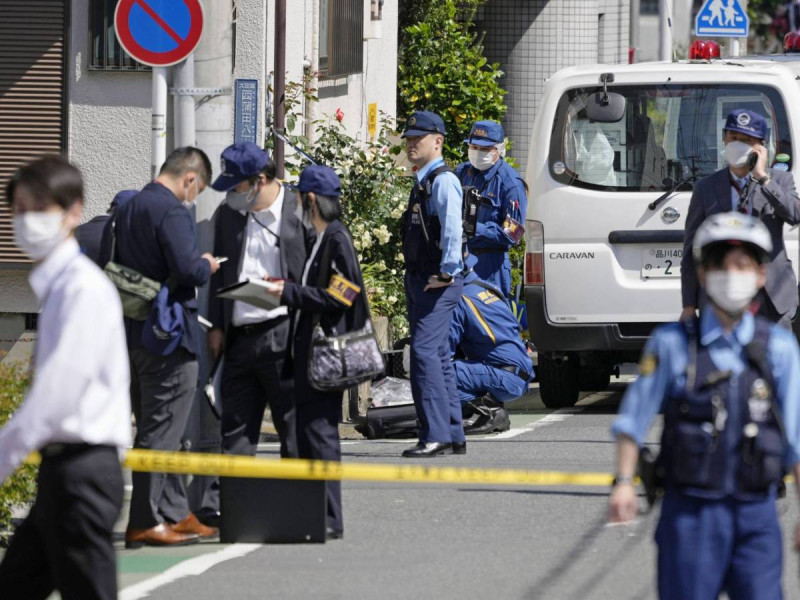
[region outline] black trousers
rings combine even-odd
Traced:
[[[259,438],[262,420],[268,403],[280,441],[280,453],[282,457],[297,457],[297,451],[293,380],[281,377],[289,328],[288,317],[279,317],[256,326],[241,328],[231,328],[228,333],[222,377],[222,452],[228,454],[255,455]]]
[[[157,450],[178,451],[186,429],[197,385],[198,363],[194,355],[181,347],[168,356],[162,357],[151,354],[142,348],[129,350],[131,373],[131,401],[137,428],[133,447]],[[184,484],[180,475],[159,473],[132,472],[133,487],[128,527],[134,529],[147,529],[166,521],[176,523],[186,518],[190,512]]]
[[[44,600],[55,590],[59,591],[63,600],[111,600],[117,598],[116,559],[112,539],[113,527],[119,515],[123,499],[123,482],[119,458],[115,448],[100,446],[68,447],[62,455],[44,458],[39,471],[37,497],[28,517],[15,533],[0,568],[0,596],[5,600]]]

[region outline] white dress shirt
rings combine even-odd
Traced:
[[[281,219],[285,188],[281,185],[278,196],[269,208],[261,211],[246,213],[247,223],[245,233],[244,247],[239,272],[239,281],[250,279],[261,279],[265,274],[275,277],[281,277],[280,249],[278,243],[281,230]],[[233,301],[232,324],[236,326],[258,323],[288,314],[288,308],[283,306],[272,309],[263,309],[242,301]]]
[[[69,238],[55,249],[44,261],[32,270],[29,281],[41,308],[35,352],[33,381],[21,406],[0,432],[0,482],[4,481],[31,452],[51,443],[85,443],[123,448],[131,445],[131,413],[129,364],[121,305],[117,291],[100,269],[82,253],[74,238]]]

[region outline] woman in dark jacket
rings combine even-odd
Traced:
[[[354,290],[363,288],[362,274],[348,230],[338,219],[341,215],[339,178],[330,167],[311,165],[302,172],[298,185],[305,217],[309,218],[317,233],[317,241],[309,256],[301,282],[282,281],[273,293],[280,296],[281,304],[289,306],[293,311],[293,333],[290,345],[288,361],[294,373],[296,402],[297,440],[300,458],[340,461],[341,455],[338,427],[341,416],[342,392],[321,392],[313,389],[308,382],[308,365],[312,336],[316,323],[320,323],[326,334],[335,335],[363,327],[367,319],[368,309],[363,300]],[[327,481],[327,535],[329,539],[342,537],[341,485],[339,481]],[[351,289],[351,293],[342,294],[342,289]],[[354,286],[349,288],[342,278]]]

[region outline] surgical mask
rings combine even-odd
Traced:
[[[730,167],[742,167],[747,164],[748,156],[752,149],[750,145],[744,142],[738,141],[733,141],[725,144],[725,158]]]
[[[473,167],[481,171],[485,171],[491,168],[494,163],[494,154],[490,151],[483,151],[470,148],[468,151],[468,158]]]
[[[40,261],[47,257],[57,246],[67,238],[69,232],[63,227],[64,212],[41,212],[31,211],[14,216],[13,223],[15,244],[20,248],[34,261]]]
[[[185,199],[182,203],[187,209],[191,209],[192,205],[194,204],[196,200],[199,195],[199,190],[197,187],[197,181],[195,178],[189,185],[187,189],[187,195]],[[194,184],[196,192],[193,199],[189,201],[190,192],[190,188]]]
[[[246,211],[250,209],[255,202],[257,194],[257,189],[254,187],[246,192],[237,192],[233,190],[228,191],[226,195],[226,204],[232,209],[238,211]]]
[[[710,299],[720,308],[728,314],[737,315],[743,312],[749,305],[758,292],[758,277],[756,272],[750,271],[737,271],[717,270],[706,273],[705,290]]]

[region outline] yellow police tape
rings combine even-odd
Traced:
[[[134,449],[127,452],[123,465],[134,471],[254,478],[268,478],[314,480],[348,480],[423,483],[449,483],[491,485],[538,486],[570,485],[579,486],[609,486],[614,478],[608,473],[579,473],[506,469],[486,469],[410,464],[406,465],[363,463],[346,463],[298,459],[270,459],[216,454],[157,451]]]

